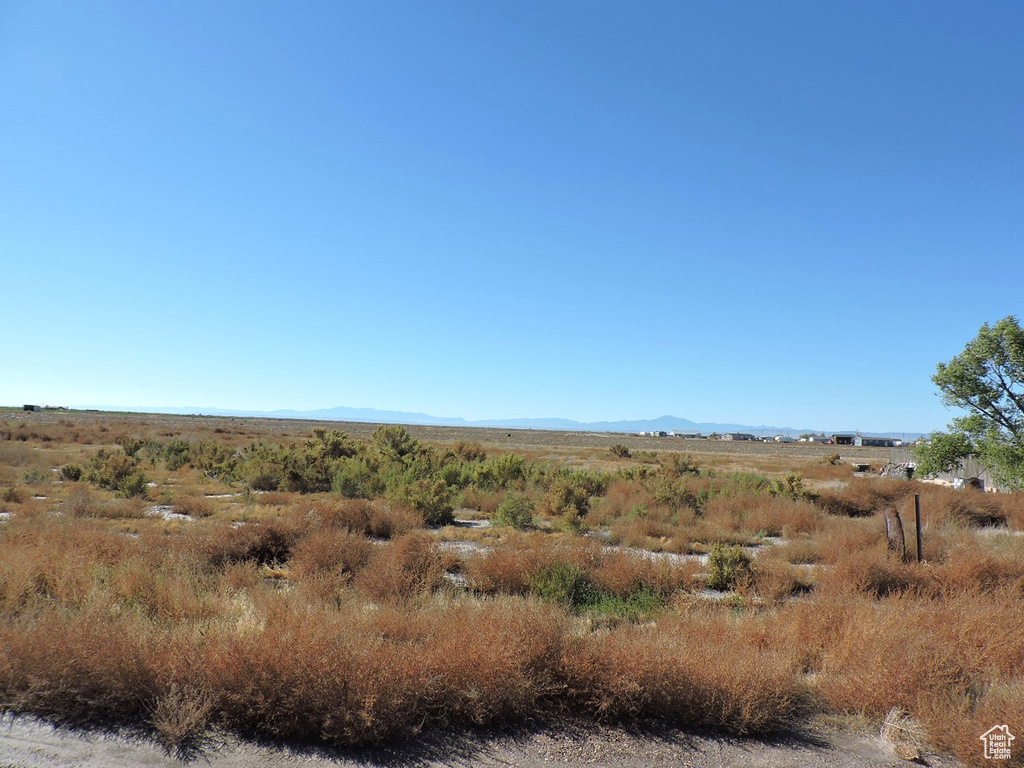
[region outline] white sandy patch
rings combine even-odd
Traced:
[[[174,520],[181,521],[190,521],[194,520],[191,516],[174,512],[172,506],[168,505],[154,505],[146,508],[146,514],[152,516],[161,518],[170,521]]]

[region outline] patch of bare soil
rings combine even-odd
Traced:
[[[610,768],[695,768],[704,766],[774,768],[872,768],[910,765],[895,755],[890,745],[876,734],[856,728],[813,727],[801,734],[775,741],[743,740],[703,734],[632,732],[617,728],[562,726],[558,730],[486,735],[435,734],[405,745],[361,751],[341,751],[254,744],[227,737],[210,739],[188,755],[169,755],[156,743],[130,735],[66,730],[32,718],[6,716],[0,719],[0,768],[176,768],[188,764],[222,768],[419,768],[486,766],[519,766],[523,768],[581,768],[588,765]],[[925,754],[920,763],[939,768],[960,768],[961,764],[951,758]]]

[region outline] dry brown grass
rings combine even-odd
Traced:
[[[832,514],[851,516],[861,516],[870,515],[882,508],[893,504],[898,505],[908,496],[912,498],[913,493],[918,492],[923,484],[904,480],[854,478],[841,489],[837,490],[828,489],[821,492],[818,502],[822,509]]]
[[[833,465],[820,460],[819,461],[801,466],[798,470],[805,480],[814,480],[824,482],[844,481],[850,479],[855,468],[852,463],[843,462]]]
[[[692,525],[694,519],[692,515],[684,513],[680,515],[663,508],[656,508],[636,517],[629,516],[612,521],[609,526],[612,541],[627,547],[635,547],[652,551],[683,553],[690,551],[691,535],[699,538],[701,534]],[[681,516],[685,519],[684,525],[677,521]]]
[[[787,538],[801,534],[812,534],[821,527],[823,514],[810,502],[779,496],[745,495],[723,496],[709,500],[704,511],[704,520],[709,524],[734,532],[758,533],[762,532],[772,536],[781,536]]]
[[[299,541],[292,549],[288,567],[299,578],[308,578],[318,576],[327,576],[342,583],[359,571],[369,562],[374,549],[373,544],[362,535],[352,533],[347,530],[326,529],[316,531]]]
[[[522,595],[528,591],[532,575],[551,565],[556,557],[554,548],[543,534],[510,532],[503,546],[491,552],[485,557],[475,558],[467,563],[464,572],[472,587],[486,594]]]
[[[794,635],[809,652],[809,666],[819,672],[814,688],[834,711],[867,712],[881,718],[893,707],[900,707],[927,724],[930,737],[941,748],[950,748],[948,727],[964,709],[969,712],[979,691],[1006,686],[1024,671],[1024,615],[1020,614],[1021,596],[1018,589],[966,590],[939,600],[919,600],[909,593],[895,594],[880,600],[867,596],[822,595],[812,604],[793,605],[785,631]],[[809,637],[821,639],[808,644]]]
[[[48,424],[0,423],[0,480],[18,499],[0,504],[14,515],[0,525],[0,701],[3,707],[74,723],[144,725],[172,751],[195,743],[210,726],[271,738],[306,739],[340,745],[368,744],[453,724],[524,723],[564,714],[607,720],[658,720],[751,735],[779,732],[810,713],[858,713],[878,723],[897,706],[922,725],[930,745],[978,764],[977,736],[999,721],[1024,730],[1024,538],[990,527],[997,522],[1019,530],[1024,519],[1024,494],[968,494],[915,482],[857,479],[824,494],[820,506],[752,489],[758,478],[684,478],[700,510],[661,496],[639,482],[615,480],[587,518],[593,528],[607,527],[611,542],[680,553],[715,542],[746,543],[767,532],[789,541],[756,548],[751,582],[734,601],[708,606],[696,592],[698,563],[671,566],[668,559],[613,549],[607,539],[537,531],[446,529],[424,531],[421,517],[378,500],[343,500],[330,495],[264,494],[256,502],[205,499],[204,491],[222,490],[198,471],[153,469],[154,498],[170,499],[195,520],[171,523],[145,516],[145,504],[61,479],[51,470],[68,462],[85,464],[94,451],[119,436],[220,440],[239,447],[257,435],[284,441],[283,426],[219,420],[174,423],[113,416],[106,426],[93,416]],[[638,618],[580,612],[530,597],[535,577],[558,564],[573,566],[601,594],[623,599],[642,588],[669,598]],[[900,510],[912,552],[914,492],[922,495],[925,564],[899,562],[886,551],[883,520],[872,512],[890,502]],[[789,453],[724,455],[699,458],[700,466],[739,467],[784,475]],[[535,458],[598,465],[608,449],[538,448]],[[489,555],[460,558],[437,545],[448,537],[487,544]],[[439,589],[445,569],[462,569],[471,590]],[[827,482],[846,467],[811,471],[806,452],[800,454],[805,475]],[[504,491],[465,497],[485,511]]]
[[[255,499],[255,503],[261,506],[268,507],[284,507],[295,501],[297,494],[285,492],[271,491],[259,493]]]
[[[355,585],[360,591],[377,603],[401,602],[428,594],[440,585],[445,571],[445,564],[440,550],[435,541],[423,535],[407,534],[393,540],[386,545],[378,548],[372,555],[369,564],[356,576]]]
[[[220,718],[236,730],[277,738],[319,740],[341,745],[362,744],[412,734],[431,722],[467,721],[481,724],[529,718],[541,711],[545,698],[557,693],[556,667],[563,634],[563,621],[557,613],[533,604],[495,604],[414,610],[384,607],[373,613],[344,611],[312,617],[278,605],[268,616],[265,630],[257,635],[226,638],[207,661],[212,689],[221,691]]]
[[[299,498],[291,507],[291,515],[300,520],[305,527],[312,528],[326,527],[343,529],[378,538],[389,538],[401,536],[423,526],[423,517],[407,507],[393,506],[382,500],[316,498],[310,499]]]
[[[158,741],[171,753],[187,761],[196,747],[201,743],[210,724],[210,718],[214,705],[212,697],[209,692],[197,689],[193,686],[171,683],[168,689],[156,698],[149,721]]]
[[[110,603],[96,605],[72,617],[59,611],[44,611],[26,615],[0,626],[0,647],[3,651],[0,663],[0,691],[8,707],[15,711],[27,711],[62,722],[86,725],[139,722],[146,718],[163,681],[178,668],[187,667],[189,658],[196,658],[195,644],[179,634],[156,631],[144,620],[131,617],[112,618]],[[179,657],[184,650],[192,655]]]
[[[594,586],[611,595],[626,597],[642,587],[664,595],[696,586],[699,567],[694,563],[677,564],[666,559],[647,556],[641,552],[610,550],[588,539],[563,538],[557,539],[537,533],[511,534],[503,545],[483,557],[474,558],[465,564],[463,571],[471,587],[484,594],[525,595],[529,594],[534,578],[560,564],[574,566],[584,573]]]
[[[780,559],[762,556],[756,559],[752,565],[753,577],[752,587],[757,595],[773,605],[781,605],[794,596],[810,592],[813,588],[814,578],[806,569],[795,566]]]
[[[795,538],[784,543],[777,544],[765,550],[762,556],[779,559],[793,564],[813,564],[818,562],[819,558],[818,542],[809,536]]]
[[[618,479],[609,483],[606,495],[602,498],[599,510],[604,520],[626,517],[638,506],[648,510],[657,509],[659,505],[655,501],[653,496],[640,484],[628,480]]]
[[[996,526],[1006,525],[1013,512],[1004,508],[1013,506],[1007,502],[1013,497],[972,491],[960,491],[945,487],[933,485],[929,485],[921,491],[922,518],[930,524],[944,525],[949,524],[971,527]],[[913,509],[912,504],[908,504],[907,507],[912,519]]]
[[[807,700],[797,674],[798,658],[782,649],[765,650],[740,626],[721,616],[707,615],[659,623],[658,627],[621,627],[613,632],[591,635],[571,644],[563,657],[569,698],[579,707],[605,720],[636,720],[655,718],[679,725],[708,727],[741,735],[750,733],[769,734],[792,726]]]
[[[614,552],[602,551],[599,556],[590,560],[588,575],[598,588],[616,596],[625,597],[639,589],[648,588],[660,594],[669,595],[680,590],[691,590],[697,587],[699,566],[695,563],[677,564],[665,559],[653,559],[634,552]]]
[[[111,519],[140,519],[146,516],[146,501],[138,497],[127,499],[114,498],[91,492],[82,484],[76,483],[69,492],[62,508],[70,515],[77,517],[87,517]]]
[[[473,487],[469,487],[462,492],[463,503],[467,508],[478,511],[489,516],[494,514],[507,495],[505,491],[487,491]]]
[[[185,493],[175,496],[172,507],[174,512],[178,514],[187,515],[194,518],[199,518],[208,517],[214,514],[215,507],[212,501],[201,494],[193,492],[191,493]]]

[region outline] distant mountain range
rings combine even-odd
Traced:
[[[217,408],[172,407],[128,408],[112,406],[82,406],[82,408],[115,411],[135,411],[183,415],[212,415],[234,417],[282,418],[294,419],[441,426],[628,433],[659,431],[695,431],[703,434],[733,432],[743,432],[759,435],[772,434],[798,435],[808,433],[839,433],[856,434],[856,430],[828,430],[761,425],[757,426],[732,423],[696,422],[680,417],[666,415],[654,419],[586,422],[557,418],[541,418],[469,420],[458,417],[438,417],[420,413],[344,407],[300,411],[289,409],[270,411],[248,411]],[[918,438],[918,433],[869,433],[880,436],[904,436],[908,438]]]

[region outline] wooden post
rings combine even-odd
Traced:
[[[902,562],[907,562],[904,532],[901,520],[895,507],[889,506],[884,511],[884,515],[888,545],[888,549],[898,554]]]
[[[921,563],[923,559],[922,552],[921,519],[920,498],[920,494],[915,494],[915,523],[917,563]]]

